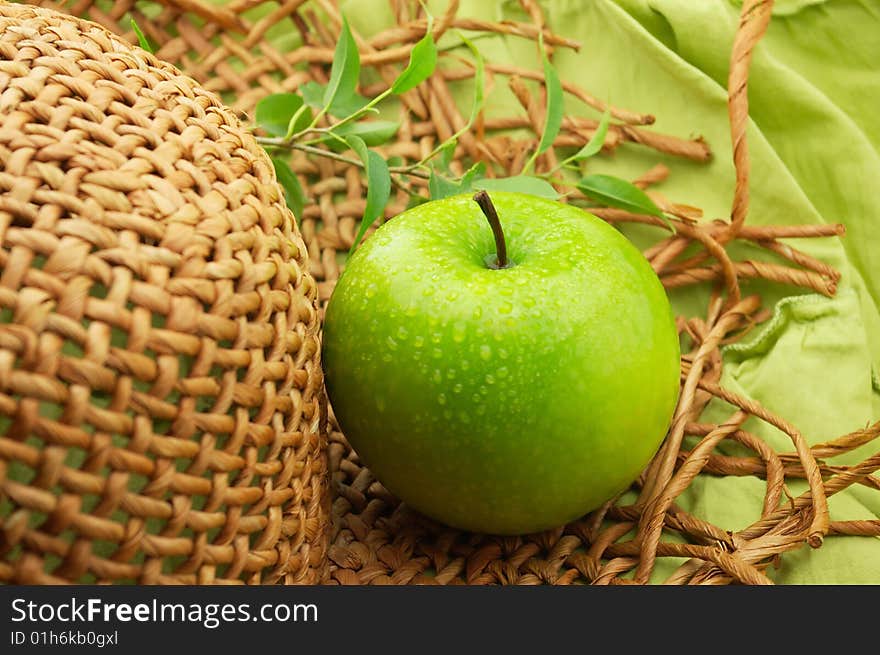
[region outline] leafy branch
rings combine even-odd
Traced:
[[[660,218],[671,228],[666,216],[644,191],[626,180],[602,174],[587,175],[574,182],[563,176],[574,172],[578,175],[584,162],[600,152],[611,124],[611,113],[606,110],[592,137],[583,147],[549,171],[535,171],[538,158],[553,146],[563,123],[563,85],[543,46],[543,37],[539,38],[547,100],[541,135],[533,152],[517,175],[499,178],[480,160],[461,174],[453,174],[451,165],[460,138],[473,129],[484,108],[486,66],[479,49],[464,35],[459,33],[460,44],[466,47],[472,59],[468,63],[473,69],[473,99],[468,120],[417,162],[398,166],[375,149],[393,139],[401,124],[370,118],[387,99],[412,91],[435,74],[440,52],[433,38],[433,20],[429,15],[423,37],[411,49],[408,63],[388,87],[370,98],[358,94],[361,68],[360,54],[347,21],[343,18],[327,85],[311,81],[301,86],[296,93],[271,94],[257,104],[254,115],[258,141],[268,150],[288,203],[295,216],[300,216],[307,199],[288,158],[294,150],[315,158],[327,158],[361,169],[366,178],[367,194],[365,210],[350,252],[360,243],[368,229],[384,214],[393,185],[410,195],[410,205],[476,190],[515,191],[555,199],[561,195],[556,187],[576,190],[596,204]],[[423,190],[407,182],[408,178],[427,180],[428,197],[423,197]]]

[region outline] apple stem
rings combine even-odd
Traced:
[[[496,263],[494,267],[500,269],[509,268],[509,262],[507,256],[506,244],[500,220],[495,207],[490,198],[489,194],[484,190],[480,190],[473,196],[473,200],[477,203],[489,223],[493,233],[496,246]]]

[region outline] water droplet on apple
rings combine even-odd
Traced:
[[[432,357],[436,359],[441,359],[443,356],[443,350],[439,348],[434,348],[432,352]]]
[[[456,383],[453,388],[453,392],[457,394],[462,392],[463,386],[461,383]]]
[[[393,351],[397,349],[398,345],[397,341],[393,338],[393,337],[389,336],[386,339],[386,343],[388,348]]]
[[[485,381],[487,385],[491,385],[495,383],[495,377],[491,374],[487,374],[485,377]]]
[[[476,306],[473,312],[473,319],[477,319],[481,318],[482,314],[482,310],[480,306]]]
[[[376,396],[376,406],[378,410],[378,411],[383,412],[386,408],[386,402],[384,397],[380,396]]]
[[[440,332],[436,332],[432,334],[431,339],[432,343],[437,344],[441,342],[442,340],[442,335]]]
[[[444,410],[443,415],[444,419],[448,421],[452,419],[453,415],[453,411],[446,409],[448,410]]]
[[[488,395],[489,391],[488,387],[484,385],[481,385],[479,389],[480,393],[483,395]]]
[[[386,363],[389,363],[394,360],[391,354],[386,352],[382,357],[382,361]]]
[[[498,350],[498,356],[502,359],[507,359],[509,355],[508,351],[506,349],[502,348]]]
[[[475,392],[472,396],[472,400],[474,403],[478,403],[481,402],[481,398],[480,394],[476,393]]]
[[[466,412],[460,412],[458,416],[461,423],[465,424],[469,424],[471,422],[471,418],[469,414]]]
[[[531,307],[535,306],[536,302],[535,299],[529,296],[527,296],[521,300],[522,304],[526,307]]]
[[[445,405],[447,401],[447,398],[445,394],[441,393],[438,397],[437,400],[440,405]]]
[[[465,339],[467,328],[466,324],[462,321],[457,321],[453,326],[453,332],[452,336],[455,343],[461,343]]]
[[[477,415],[484,415],[486,411],[486,409],[485,405],[481,404],[477,406],[475,411]]]
[[[466,360],[461,360],[460,365],[462,371],[466,371],[469,369],[470,365],[468,361]]]
[[[435,291],[433,286],[428,286],[424,288],[423,287],[422,294],[424,297],[429,297],[433,295]]]
[[[402,326],[400,326],[397,331],[397,336],[401,341],[405,341],[408,337],[409,332],[408,331],[406,327]]]
[[[492,350],[490,346],[486,344],[482,344],[480,348],[480,355],[481,359],[485,360],[489,360],[491,358]]]
[[[497,376],[500,378],[504,378],[508,376],[509,374],[509,369],[506,367],[500,367],[496,372]]]
[[[450,381],[456,377],[456,370],[453,368],[451,368],[447,370],[447,377]]]
[[[504,301],[499,304],[498,308],[498,312],[502,314],[510,314],[513,310],[513,304],[506,301]]]
[[[440,369],[435,369],[433,373],[433,377],[432,378],[433,382],[437,384],[441,383],[443,379],[442,372]]]
[[[415,348],[422,348],[424,344],[424,337],[421,335],[417,335],[414,340],[414,344]]]
[[[457,291],[450,291],[447,296],[447,300],[448,300],[453,303],[457,299],[459,295]]]
[[[375,283],[370,283],[367,287],[364,292],[364,293],[367,298],[371,298],[375,296],[376,291],[377,287]]]

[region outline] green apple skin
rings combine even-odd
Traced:
[[[667,295],[644,256],[617,230],[580,208],[523,194],[495,192],[491,194],[504,229],[512,268],[493,269],[495,246],[490,226],[471,196],[461,195],[416,206],[387,222],[356,251],[333,291],[325,316],[322,351],[327,393],[338,423],[355,451],[380,482],[411,507],[440,522],[464,530],[507,535],[528,533],[560,526],[592,510],[630,485],[653,456],[668,429],[679,391],[679,341]]]

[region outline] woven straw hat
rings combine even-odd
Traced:
[[[324,428],[326,420],[319,357],[316,286],[308,271],[306,249],[275,178],[270,160],[219,99],[176,69],[92,23],[43,9],[0,3],[0,465],[0,583],[132,581],[137,583],[318,582],[323,574],[328,506]]]

